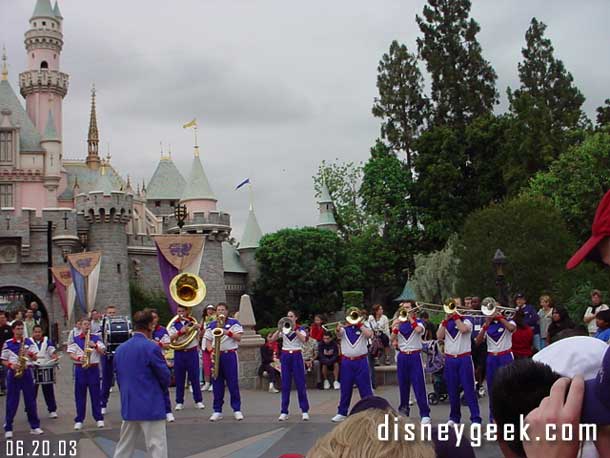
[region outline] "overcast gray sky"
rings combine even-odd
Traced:
[[[192,158],[192,135],[180,126],[194,117],[199,119],[202,160],[222,210],[232,213],[233,235],[241,238],[248,207],[248,192],[232,190],[247,176],[254,182],[255,208],[264,233],[281,228],[316,224],[317,217],[312,178],[323,159],[365,161],[371,145],[379,134],[379,122],[369,113],[376,93],[376,67],[381,56],[395,38],[413,50],[419,31],[414,17],[422,11],[425,0],[256,1],[252,0],[59,0],[64,19],[63,71],[70,74],[70,89],[64,104],[64,150],[66,158],[85,158],[91,84],[95,82],[98,93],[98,120],[103,154],[109,144],[114,166],[123,174],[148,181],[159,159],[159,142],[171,143],[175,162],[186,178]],[[497,86],[503,100],[497,111],[506,108],[506,87],[518,85],[517,68],[528,24],[533,15],[548,25],[547,35],[586,98],[585,108],[590,117],[610,94],[609,26],[610,3],[606,0],[473,0],[472,16],[482,25],[479,37],[485,58],[491,62],[498,75]],[[18,92],[18,73],[26,68],[23,38],[36,0],[0,0],[0,41],[7,45],[11,83]]]

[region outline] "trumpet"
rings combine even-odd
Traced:
[[[515,308],[507,307],[501,305],[492,297],[485,297],[481,302],[481,312],[484,316],[488,317],[493,316],[498,312],[502,313],[506,319],[512,319],[517,311]]]
[[[341,323],[338,321],[334,322],[327,323],[322,325],[322,329],[326,331],[331,333],[335,333],[336,331],[336,327]]]
[[[283,335],[287,335],[291,333],[293,331],[295,324],[293,320],[291,318],[287,317],[282,317],[278,322],[278,332],[282,333]]]

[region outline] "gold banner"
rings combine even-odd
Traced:
[[[166,260],[180,271],[189,266],[195,261],[202,251],[204,247],[205,239],[203,235],[193,234],[170,234],[168,235],[158,235],[153,237],[159,250]]]
[[[85,277],[88,277],[98,264],[100,260],[102,253],[101,251],[97,251],[93,252],[85,252],[73,254],[68,254],[68,261],[73,268]]]
[[[67,266],[61,266],[59,267],[51,267],[52,273],[56,281],[60,283],[67,289],[72,283],[71,269]]]

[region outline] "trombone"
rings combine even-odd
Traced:
[[[506,319],[512,319],[517,312],[516,308],[506,307],[501,305],[492,297],[485,297],[481,302],[481,314],[487,317],[495,316],[496,313],[499,312],[503,314]]]
[[[346,314],[345,323],[341,321],[332,322],[328,323],[322,325],[322,329],[328,332],[336,334],[336,329],[339,325],[343,326],[348,325],[357,325],[365,320],[366,318],[365,312],[357,307],[352,306],[347,309]]]
[[[293,330],[295,326],[294,322],[291,318],[287,317],[282,317],[278,322],[278,332],[284,335],[286,335],[290,334]]]

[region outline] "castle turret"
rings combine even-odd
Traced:
[[[318,201],[319,207],[319,220],[316,228],[337,232],[338,226],[334,217],[334,205],[327,187],[323,181],[322,186],[320,200]]]
[[[198,212],[203,212],[208,213],[216,210],[217,200],[210,185],[199,156],[199,147],[195,145],[194,156],[189,177],[186,183],[182,197],[180,202],[185,204],[190,214]]]
[[[147,187],[147,192],[146,196],[147,202],[147,206],[156,216],[168,216],[174,214],[174,206],[179,203],[184,193],[186,182],[172,160],[171,155],[161,153],[161,158],[153,175]]]
[[[247,286],[250,291],[252,284],[258,279],[258,265],[255,256],[256,250],[258,249],[260,240],[262,237],[262,232],[256,217],[254,210],[253,205],[250,205],[249,213],[246,223],[245,229],[238,247],[238,250],[241,263],[248,272],[248,277]]]
[[[121,314],[131,315],[129,296],[128,258],[126,224],[131,220],[133,211],[133,195],[115,189],[106,171],[106,164],[102,162],[99,176],[92,191],[88,193],[82,193],[76,196],[76,208],[79,214],[83,215],[89,226],[88,231],[88,251],[102,250],[102,261],[99,281],[101,285],[112,285],[112,288],[100,288],[97,293],[96,308],[101,309],[112,304],[117,306]]]
[[[44,130],[42,138],[41,145],[46,151],[44,168],[45,172],[44,181],[44,186],[51,194],[55,196],[61,177],[62,144],[56,129],[56,125],[52,111],[50,109],[47,118],[47,124]],[[56,206],[57,201],[56,198],[49,202],[50,206]]]
[[[68,90],[69,76],[60,71],[60,58],[63,46],[62,18],[57,2],[54,9],[51,5],[50,0],[38,0],[30,21],[30,28],[25,34],[25,46],[27,53],[28,69],[20,74],[20,87],[22,96],[26,99],[27,114],[42,135],[47,125],[49,111],[53,113],[57,135],[62,140],[62,104]]]

